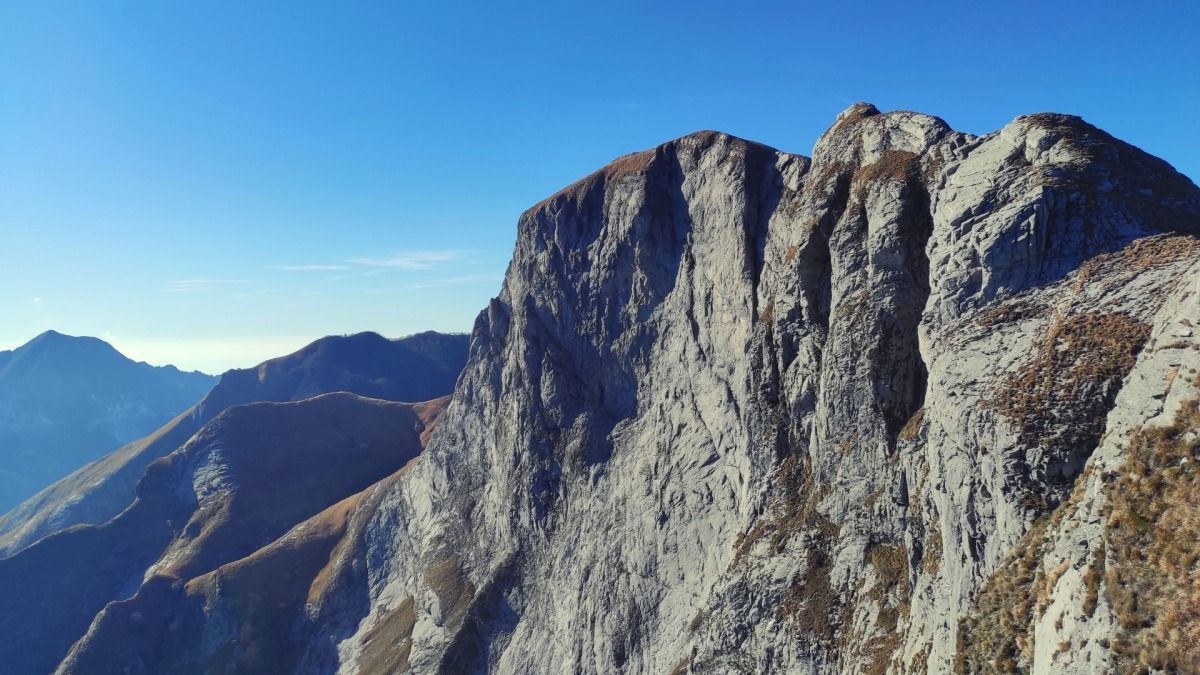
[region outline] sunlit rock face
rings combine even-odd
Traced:
[[[956,132],[934,117],[859,104],[842,113],[807,159],[714,132],[697,133],[617,161],[523,213],[504,288],[477,319],[466,368],[422,455],[401,472],[297,526],[295,533],[205,577],[171,573],[97,615],[60,672],[259,672],[268,663],[285,672],[424,673],[940,672],[1012,669],[1093,672],[1121,659],[1113,644],[1145,644],[1113,609],[1124,596],[1096,588],[1094,569],[1112,532],[1104,506],[1131,446],[1120,434],[1171,417],[1195,396],[1193,326],[1200,272],[1200,199],[1196,187],[1165,164],[1070,116],[1028,115],[984,137]],[[265,585],[261,580],[294,559],[297,578]],[[137,615],[161,628],[143,634],[128,627]]]

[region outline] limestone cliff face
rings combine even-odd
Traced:
[[[807,158],[708,131],[623,158],[524,213],[504,288],[476,320],[468,365],[424,453],[403,472],[301,526],[310,528],[172,593],[144,589],[141,600],[163,626],[180,616],[188,648],[164,650],[127,632],[131,608],[110,605],[73,649],[61,672],[183,671],[192,667],[251,673],[266,660],[294,672],[432,673],[937,672],[1030,668],[1054,672],[1070,654],[1104,664],[1123,624],[1079,585],[1105,533],[1101,511],[1108,463],[1124,461],[1118,433],[1182,405],[1184,388],[1158,398],[1157,381],[1190,382],[1195,350],[1155,351],[1188,330],[1200,279],[1200,192],[1170,167],[1070,116],[1035,114],[979,138],[955,131],[934,117],[857,105],[843,113]],[[1007,587],[994,579],[1032,546],[1057,571],[1046,595],[1009,622],[994,619]],[[305,559],[319,551],[291,587],[270,586],[288,631],[245,619],[255,586],[216,579],[254,579],[289,554]],[[1066,508],[1088,527],[1079,533],[1048,515]],[[248,626],[234,646],[230,624]]]

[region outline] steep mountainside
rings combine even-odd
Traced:
[[[130,360],[102,340],[89,337],[71,337],[50,330],[11,352],[0,352],[0,512],[6,511],[47,485],[118,446],[149,433],[201,399],[215,383],[217,378],[197,372],[182,372],[172,366],[156,367]]]
[[[1102,671],[1195,663],[1183,646],[1200,628],[1192,597],[1197,556],[1174,533],[1200,522],[1194,510],[1200,259],[1200,191],[1170,167],[1076,118],[1050,114],[1022,117],[984,137],[956,132],[934,117],[857,105],[842,113],[808,158],[706,131],[619,160],[525,212],[503,289],[477,319],[466,368],[420,459],[352,500],[334,505],[242,561],[166,575],[97,614],[59,672],[634,673]]]
[[[0,618],[0,661],[12,672],[49,672],[108,602],[162,591],[164,587],[205,575],[227,563],[239,560],[287,534],[294,526],[396,472],[421,451],[421,435],[444,409],[444,400],[415,405],[387,402],[338,392],[293,403],[261,403],[228,408],[178,450],[152,463],[139,483],[136,500],[118,516],[100,526],[87,525],[61,531],[0,562],[0,596],[6,599]],[[47,587],[31,586],[27,580],[36,575],[52,576],[57,581]]]
[[[128,444],[63,478],[0,518],[0,557],[7,555],[56,530],[76,524],[99,524],[118,514],[133,499],[135,487],[147,465],[182,445],[202,426],[230,406],[262,401],[294,401],[329,392],[345,391],[373,398],[398,401],[424,401],[449,394],[466,360],[468,336],[427,332],[393,341],[372,333],[322,338],[295,353],[263,363],[252,369],[227,371],[205,398],[148,436]]]

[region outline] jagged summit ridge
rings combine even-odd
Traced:
[[[958,132],[932,116],[859,106],[843,113],[806,159],[716,133],[691,136],[624,158],[524,213],[503,289],[476,320],[466,369],[421,458],[333,520],[345,523],[310,612],[277,614],[286,631],[256,616],[237,640],[187,638],[185,649],[164,652],[125,633],[126,606],[101,613],[71,651],[71,662],[172,671],[201,663],[232,672],[252,670],[269,653],[296,672],[423,672],[470,673],[945,672],[1017,665],[1038,672],[1101,669],[1121,656],[1097,648],[1121,626],[1107,603],[1077,592],[1104,539],[1098,502],[1075,502],[1089,528],[1027,544],[1080,485],[1102,496],[1102,471],[1086,471],[1101,456],[1109,467],[1122,459],[1109,430],[1137,427],[1197,394],[1190,373],[1200,366],[1195,337],[1178,320],[1182,307],[1194,307],[1200,276],[1196,187],[1163,163],[1070,118],[1033,116],[981,137]],[[187,636],[221,636],[253,591],[198,581],[189,593],[206,593],[202,610],[185,593],[142,596],[161,626],[186,616]],[[989,586],[1016,553],[1055,548],[1036,592],[1025,577]],[[297,607],[305,588],[279,591]]]
[[[1191,258],[1172,255],[1112,268],[1101,286],[1079,281],[1082,262],[1169,227],[1140,212],[1114,212],[1079,189],[1109,190],[1094,156],[1078,154],[1075,144],[1089,129],[1050,130],[1021,119],[986,137],[961,134],[931,116],[856,108],[820,139],[810,160],[714,137],[709,142],[686,138],[621,160],[522,216],[514,258],[501,296],[480,316],[471,361],[446,420],[404,493],[427,489],[437,512],[398,496],[380,508],[407,523],[373,544],[406,553],[377,568],[394,598],[411,597],[436,623],[401,639],[414,669],[548,672],[565,664],[582,672],[718,671],[735,666],[784,671],[950,668],[958,616],[1040,510],[1028,494],[1059,495],[1042,475],[1079,472],[1079,456],[1021,447],[1007,420],[981,404],[1058,311],[1119,310],[1145,322],[1157,311],[1158,295]],[[474,590],[467,615],[449,614],[437,591],[408,580],[448,566]],[[979,316],[1023,296],[1039,295],[1040,310],[999,330],[982,330]],[[349,672],[363,665],[375,610],[332,658]],[[381,599],[377,616],[404,604]],[[1162,242],[1158,250],[1190,246],[1190,240]]]

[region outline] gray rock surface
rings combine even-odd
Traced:
[[[294,672],[540,673],[950,672],[958,658],[959,621],[980,612],[976,598],[1034,527],[1080,489],[1092,496],[1073,512],[1082,529],[1055,526],[1052,558],[1069,562],[1034,621],[1033,637],[1003,634],[1029,652],[1024,667],[1053,673],[1066,662],[1048,646],[1070,639],[1074,669],[1106,663],[1098,643],[1083,640],[1112,630],[1102,607],[1087,621],[1045,626],[1041,616],[1079,615],[1079,572],[1099,531],[1090,464],[1120,459],[1113,431],[1161,415],[1176,393],[1154,399],[1172,357],[1143,349],[1195,314],[1200,194],[1168,166],[1070,116],[1030,115],[979,138],[954,131],[937,118],[858,105],[844,111],[807,159],[714,132],[701,132],[619,160],[523,213],[504,288],[476,320],[467,367],[422,457],[349,508],[325,566],[303,589],[303,610],[287,613],[290,639],[270,644]],[[248,589],[195,583],[206,589],[204,609],[187,617],[207,639],[187,645],[195,663],[212,663],[228,646]],[[112,652],[123,614],[111,605],[73,649],[71,662],[155,671],[172,662],[149,651]],[[189,602],[179,595],[152,603],[167,623]]]

